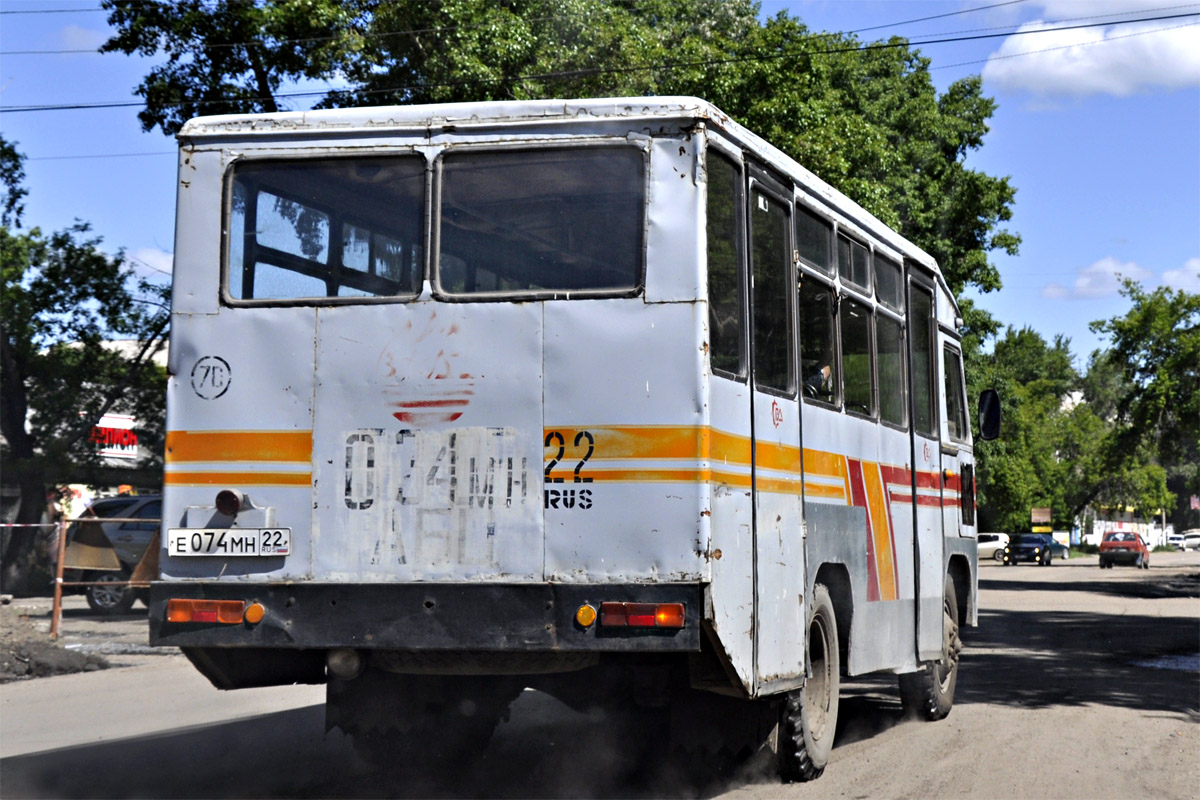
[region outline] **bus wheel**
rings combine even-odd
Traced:
[[[899,676],[899,681],[902,704],[906,713],[921,715],[930,720],[941,720],[949,714],[953,703],[960,654],[962,647],[959,631],[958,605],[953,579],[947,574],[944,589],[943,644],[941,658],[917,671]]]
[[[832,602],[825,586],[817,583],[814,588],[810,609],[806,646],[808,676],[803,689],[789,693],[782,705],[777,755],[780,775],[786,781],[808,781],[820,777],[829,759],[836,730],[839,700],[840,658],[837,627]]]

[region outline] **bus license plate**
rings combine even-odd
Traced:
[[[290,552],[290,528],[187,529],[187,527],[168,530],[168,556],[210,556],[231,557],[254,556],[287,556]]]

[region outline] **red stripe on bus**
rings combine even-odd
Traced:
[[[861,462],[855,459],[847,459],[848,467],[848,476],[851,488],[851,501],[853,506],[864,508],[866,519],[867,554],[868,581],[867,579],[867,601],[880,601],[879,577],[876,569],[875,552],[870,514],[867,501]]]

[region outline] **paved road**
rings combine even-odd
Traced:
[[[837,744],[826,775],[812,784],[780,786],[753,763],[728,783],[699,784],[677,765],[634,773],[621,767],[631,754],[610,722],[574,713],[542,694],[525,693],[477,766],[451,774],[391,778],[368,772],[339,733],[324,735],[320,689],[308,686],[219,693],[194,673],[182,657],[145,655],[135,647],[144,623],[135,616],[112,622],[71,614],[65,622],[65,640],[99,648],[109,639],[132,645],[111,657],[130,667],[0,686],[0,769],[3,797],[554,797],[561,796],[632,797],[689,796],[744,798],[887,797],[1036,798],[1196,798],[1200,793],[1200,554],[1155,554],[1151,570],[1100,570],[1086,557],[1048,568],[981,566],[981,628],[969,630],[955,709],[946,721],[929,723],[903,720],[891,678],[845,685]]]

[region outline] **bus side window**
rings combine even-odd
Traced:
[[[839,400],[838,392],[841,383],[836,356],[835,292],[832,286],[810,275],[805,274],[801,283],[799,294],[801,373],[804,379],[804,397],[837,405]]]
[[[801,207],[796,207],[796,246],[798,254],[804,261],[827,275],[833,275],[832,226],[827,222]]]
[[[746,378],[744,308],[744,272],[742,268],[744,245],[740,213],[742,206],[742,182],[740,170],[733,162],[710,149],[708,153],[707,233],[708,301],[711,368],[715,371],[740,379]]]
[[[752,227],[751,237],[753,280],[753,320],[755,384],[761,388],[768,388],[787,393],[793,391],[789,277],[791,268],[790,223],[788,207],[774,198],[754,190],[751,213]]]
[[[874,261],[877,299],[888,308],[901,313],[904,311],[903,294],[903,288],[900,265],[888,258],[877,254]]]
[[[957,442],[965,442],[967,435],[966,407],[964,395],[963,376],[960,353],[949,347],[944,347],[943,352],[945,369],[944,374],[944,386],[947,406],[946,411],[949,438]]]
[[[871,288],[870,253],[866,246],[843,235],[838,235],[838,268],[841,279],[869,292]]]
[[[870,308],[859,302],[847,298],[842,301],[840,313],[845,410],[865,416],[873,416],[874,376],[871,353],[872,314]]]
[[[876,341],[880,416],[883,421],[902,427],[907,426],[907,398],[906,365],[903,324],[881,312],[876,313]]]
[[[911,338],[912,360],[913,422],[916,432],[929,437],[937,436],[935,393],[933,378],[935,361],[934,356],[934,341],[932,333],[933,301],[931,292],[913,284],[911,294],[911,308],[909,330]]]

